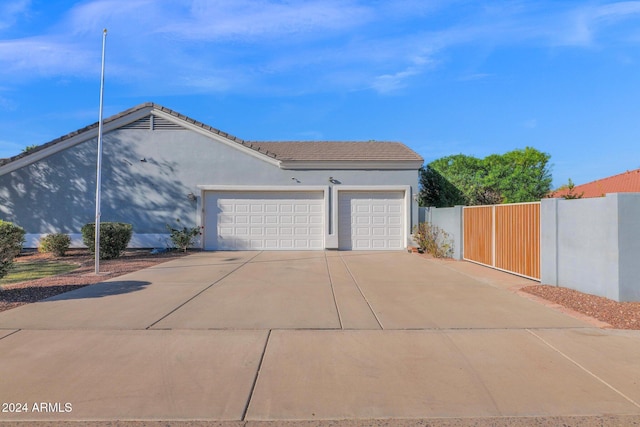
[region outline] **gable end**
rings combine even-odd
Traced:
[[[133,130],[150,130],[154,131],[173,130],[186,130],[186,128],[177,123],[176,123],[165,118],[151,114],[147,116],[125,125],[120,127],[120,129]]]

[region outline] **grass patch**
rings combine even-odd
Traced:
[[[52,261],[40,261],[38,262],[18,262],[14,263],[13,267],[5,277],[0,280],[0,286],[25,281],[34,280],[46,277],[67,273],[79,267],[78,265],[68,263]]]

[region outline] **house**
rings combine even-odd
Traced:
[[[154,103],[145,103],[104,120],[101,201],[101,221],[131,222],[134,232],[130,247],[164,247],[168,239],[167,224],[204,227],[199,245],[206,250],[390,250],[406,248],[410,241],[412,228],[418,221],[418,171],[424,160],[403,144],[395,142],[280,142],[245,141]],[[80,228],[95,219],[96,168],[98,124],[96,123],[11,158],[0,160],[0,219],[16,223],[27,231],[26,247],[35,247],[43,235],[54,232],[70,233],[74,245],[81,246]]]
[[[582,195],[582,198],[602,197],[609,193],[619,193],[640,192],[640,169],[629,171],[620,174],[579,185],[574,186],[572,194],[577,195]],[[549,197],[562,198],[570,191],[567,187],[558,189]]]

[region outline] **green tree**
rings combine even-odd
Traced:
[[[460,154],[437,159],[421,169],[420,177],[421,191],[421,203],[424,205],[440,207],[458,204],[473,205],[526,202],[539,200],[547,194],[551,185],[551,176],[549,162],[550,156],[529,146],[500,155],[494,154],[482,159]]]
[[[551,188],[552,178],[549,165],[550,155],[529,147],[519,149],[508,152],[502,155],[491,155],[484,159],[487,174],[483,182],[484,186],[496,190],[503,198],[503,203],[514,203],[538,201],[546,196]]]
[[[472,156],[468,156],[461,154],[441,158],[431,162],[428,166],[440,175],[443,179],[444,184],[453,186],[458,194],[461,195],[461,199],[455,200],[457,204],[475,205],[476,196],[481,190],[481,184],[483,177],[486,173],[483,167],[482,160],[476,158]],[[451,203],[442,206],[453,206]],[[450,191],[445,192],[450,194]]]
[[[439,172],[429,165],[420,168],[420,205],[424,206],[445,207],[466,204],[466,199],[460,190],[444,178]]]

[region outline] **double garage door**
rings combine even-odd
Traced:
[[[208,192],[205,196],[205,250],[324,250],[324,198],[322,192],[264,192]]]
[[[324,193],[320,191],[260,191],[218,192],[210,191],[205,193],[204,202],[205,225],[204,246],[205,250],[321,250],[325,248],[325,235],[327,216],[325,209]],[[404,248],[404,192],[339,191],[338,201],[338,232],[339,248],[343,250],[383,250]]]

